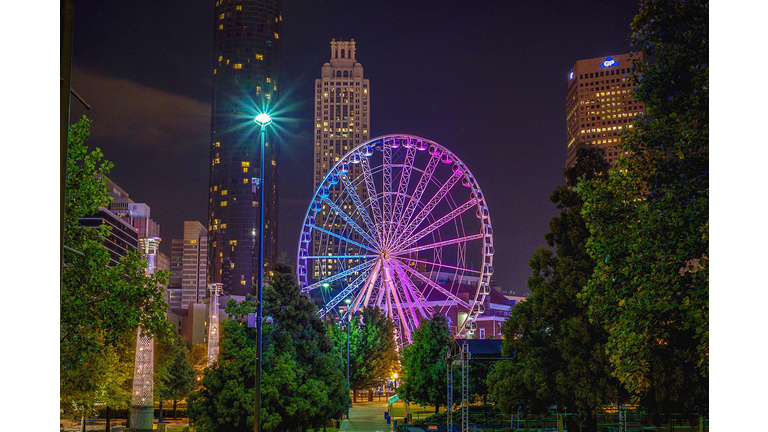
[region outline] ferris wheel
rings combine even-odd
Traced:
[[[346,315],[371,305],[381,308],[395,322],[396,336],[400,343],[410,342],[412,333],[422,319],[453,312],[459,322],[451,323],[457,338],[477,328],[476,318],[484,313],[483,301],[490,293],[490,278],[493,273],[493,246],[491,221],[485,199],[473,175],[458,157],[440,144],[417,136],[397,134],[374,138],[359,145],[338,160],[321,182],[307,210],[299,240],[297,274],[303,293],[316,294],[320,289],[325,303],[319,312],[321,317],[346,304]]]

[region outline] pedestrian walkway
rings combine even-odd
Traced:
[[[358,402],[349,410],[349,419],[345,419],[341,425],[340,432],[389,432],[391,429],[391,424],[387,424],[384,414],[388,407],[387,402]]]

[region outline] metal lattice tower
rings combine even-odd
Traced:
[[[469,361],[471,357],[468,347],[468,343],[464,341],[461,351],[462,377],[462,432],[469,432]]]
[[[209,328],[208,335],[208,347],[207,366],[210,366],[217,362],[219,353],[219,296],[222,292],[222,288],[223,284],[220,283],[208,284],[210,292]]]
[[[133,385],[132,396],[132,406],[137,407],[153,407],[154,395],[153,377],[154,365],[153,359],[154,343],[153,337],[147,336],[142,336],[142,330],[140,326],[137,331],[137,339]],[[160,237],[143,237],[139,239],[141,248],[147,263],[146,273],[150,275],[154,273],[156,267],[157,253],[160,241]],[[149,427],[151,430],[151,417]]]
[[[446,355],[447,373],[447,403],[446,407],[447,421],[447,428],[448,432],[453,432],[453,420],[452,416],[453,400],[453,360],[451,356],[451,351],[449,350]]]

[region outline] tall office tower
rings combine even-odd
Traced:
[[[621,151],[618,145],[621,139],[619,133],[625,128],[632,128],[633,117],[643,113],[645,106],[635,101],[630,92],[636,87],[628,77],[632,64],[629,54],[609,56],[576,61],[570,73],[566,103],[567,141],[567,152],[566,167],[571,165],[575,160],[577,143],[593,144],[604,148],[607,161],[613,166]],[[642,59],[642,53],[637,53],[636,58]]]
[[[171,243],[170,272],[169,285],[167,290],[168,294],[168,298],[169,310],[181,309],[182,284],[183,262],[184,239],[172,239]]]
[[[264,205],[264,264],[267,269],[277,261],[278,147],[272,127],[267,128],[265,150],[265,173],[260,173],[260,130],[253,120],[260,111],[269,109],[280,89],[279,76],[282,35],[282,0],[217,0],[215,4],[215,19],[213,65],[213,94],[211,131],[208,233],[209,255],[209,283],[223,283],[223,294],[242,295],[253,294],[258,260],[259,205]],[[265,203],[260,203],[260,192],[252,180],[260,177],[266,178]]]
[[[208,232],[200,222],[194,221],[184,221],[184,238],[172,240],[171,270],[172,274],[171,280],[172,284],[169,304],[171,309],[188,309],[190,304],[201,303],[206,296],[207,287],[206,282],[207,257],[208,249]],[[179,300],[175,290],[179,290],[181,295]]]
[[[369,139],[370,123],[370,95],[369,80],[363,78],[363,66],[355,60],[356,50],[354,39],[347,41],[336,41],[334,38],[331,42],[331,59],[322,66],[321,78],[315,81],[315,118],[314,189],[316,189],[330,168],[344,155],[355,146]],[[353,166],[350,174],[359,174],[361,169],[357,166]]]
[[[347,41],[337,41],[333,39],[330,44],[330,61],[322,65],[321,78],[315,80],[315,139],[314,164],[314,190],[316,190],[327,173],[343,155],[359,144],[369,139],[370,123],[370,93],[369,80],[363,78],[363,66],[356,61],[356,47],[354,39]],[[339,262],[318,260],[315,265],[329,266],[326,270],[335,271]],[[347,175],[352,179],[361,174],[361,166],[351,165]],[[335,199],[340,190],[336,187],[330,187],[331,199]],[[362,200],[367,200],[366,191],[358,191]],[[312,250],[317,254],[318,246],[313,239]],[[320,274],[317,267],[311,270],[316,278]],[[318,216],[326,215],[327,207]]]

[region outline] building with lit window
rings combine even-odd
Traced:
[[[636,87],[629,77],[632,61],[629,54],[613,55],[577,61],[569,74],[568,89],[566,101],[567,151],[566,167],[574,162],[576,154],[576,144],[580,142],[599,146],[605,150],[607,161],[613,166],[621,151],[618,145],[621,139],[620,133],[623,129],[632,127],[633,117],[644,113],[644,106],[632,98],[631,91]],[[642,59],[642,53],[637,53],[635,58]]]
[[[184,221],[184,238],[172,240],[171,270],[172,274],[171,281],[171,299],[169,303],[171,309],[188,309],[190,304],[202,303],[207,294],[206,276],[208,245],[208,233],[206,229],[199,221]]]
[[[274,265],[277,259],[278,163],[278,147],[271,128],[267,129],[265,151],[265,203],[260,202],[260,193],[253,180],[260,177],[260,130],[252,120],[262,110],[268,110],[280,91],[279,73],[281,57],[282,25],[282,0],[217,0],[215,4],[214,47],[212,70],[213,93],[210,151],[208,238],[209,263],[208,283],[223,283],[224,294],[243,295],[255,293],[259,245],[257,237],[260,211],[259,207],[264,204],[264,263],[267,268]]]
[[[316,190],[329,170],[346,154],[353,148],[370,138],[370,91],[369,80],[364,78],[362,65],[356,60],[356,47],[354,39],[347,41],[337,41],[333,39],[330,44],[330,60],[322,66],[320,79],[315,79],[315,110],[314,135],[315,139],[314,156],[314,177],[313,190]],[[352,179],[361,174],[361,168],[354,164],[347,175]],[[315,264],[327,265],[332,272],[338,263],[329,261],[328,263],[320,262]],[[340,189],[331,187],[331,199],[335,199]],[[362,200],[368,199],[365,191],[359,191]],[[317,244],[313,241],[313,249],[317,254]],[[312,271],[318,277],[318,268]],[[323,215],[328,210],[323,208]],[[351,261],[350,265],[357,264]]]
[[[331,59],[323,65],[320,79],[315,80],[315,140],[314,163],[314,180],[313,189],[316,189],[330,168],[351,149],[369,138],[370,124],[370,95],[369,80],[363,78],[363,66],[356,61],[356,49],[354,40],[337,42],[334,38],[331,42]]]

